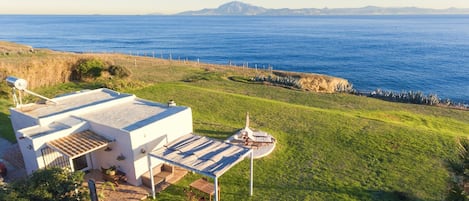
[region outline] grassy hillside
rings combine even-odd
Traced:
[[[254,197],[248,197],[248,181],[249,161],[242,162],[220,178],[223,200],[301,200],[445,200],[449,183],[452,178],[448,166],[448,161],[457,159],[457,137],[466,136],[469,130],[469,116],[466,111],[453,110],[435,107],[384,102],[379,100],[343,94],[322,94],[291,90],[277,87],[234,82],[224,78],[219,72],[205,73],[206,79],[190,82],[173,81],[151,84],[146,87],[126,90],[140,97],[160,102],[174,99],[178,104],[193,107],[195,133],[221,139],[226,138],[244,125],[244,112],[249,111],[251,115],[252,127],[268,131],[278,139],[278,145],[275,151],[268,157],[255,161]],[[183,189],[199,175],[190,175],[176,185],[169,188],[158,196],[158,200],[185,200]],[[65,84],[56,87],[44,89],[44,93],[59,93],[59,91],[71,91],[84,87],[94,87],[98,85]],[[201,73],[195,69],[196,75]]]
[[[332,97],[338,98],[333,104],[349,104],[353,107],[364,104],[378,108],[380,104],[397,106],[389,116],[385,111],[363,109],[359,110],[342,107],[332,108],[308,106],[301,104],[301,95],[297,99],[287,102],[260,97],[253,91],[247,95],[185,84],[171,83],[156,85],[131,92],[141,97],[163,102],[169,98],[177,100],[179,104],[193,107],[196,132],[213,137],[224,139],[243,125],[244,112],[249,111],[252,116],[252,126],[272,133],[278,140],[278,146],[274,153],[266,158],[255,161],[255,195],[252,200],[267,198],[275,200],[340,200],[344,199],[357,200],[398,200],[402,198],[429,200],[444,200],[450,176],[445,163],[457,155],[454,137],[462,135],[468,130],[467,122],[428,114],[426,108],[421,108],[422,112],[412,112],[401,105],[385,103],[367,98],[342,95],[321,95],[328,97],[325,102]],[[229,172],[220,179],[223,187],[223,198],[229,200],[234,200],[240,197],[244,200],[248,190],[248,161]],[[262,94],[269,90],[280,96],[292,93],[283,89],[267,87],[260,87],[258,93]],[[173,200],[172,194],[187,184],[183,183],[181,187],[160,195]],[[444,111],[448,116],[454,111]],[[311,96],[302,92],[295,92],[306,96]]]
[[[106,59],[130,67],[133,72],[132,79],[146,82],[138,87],[123,87],[122,91],[132,93],[143,98],[164,103],[173,98],[179,105],[191,106],[193,112],[195,133],[220,139],[225,139],[244,125],[244,114],[250,111],[251,119],[251,127],[269,132],[277,139],[278,143],[275,151],[269,156],[254,161],[254,196],[249,198],[249,160],[243,161],[220,178],[222,200],[445,200],[449,184],[453,178],[449,169],[449,161],[457,160],[458,152],[457,138],[466,137],[469,132],[469,112],[428,106],[392,103],[369,98],[342,94],[330,94],[314,93],[266,85],[232,81],[228,77],[252,75],[251,71],[211,65],[167,61],[148,58],[119,56],[114,58],[109,54]],[[102,86],[104,79],[85,83],[70,83],[35,89],[40,93],[49,96],[83,88],[94,88]],[[183,189],[200,176],[193,173],[157,196],[157,200],[186,200]],[[1,100],[2,113],[5,118],[8,100]],[[0,117],[1,125],[9,124],[9,119]],[[0,129],[2,133],[10,128],[3,125]]]

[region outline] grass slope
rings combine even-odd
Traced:
[[[252,116],[252,126],[272,133],[278,139],[278,145],[274,153],[266,158],[255,161],[255,192],[252,198],[248,196],[248,181],[249,164],[246,160],[220,178],[223,200],[398,200],[405,198],[412,200],[441,200],[445,198],[448,181],[451,179],[445,162],[457,156],[455,137],[463,135],[468,128],[467,121],[429,115],[434,108],[426,107],[413,112],[407,110],[416,106],[372,100],[377,108],[382,104],[395,106],[391,115],[384,112],[342,107],[326,108],[298,104],[304,99],[299,95],[288,102],[262,97],[266,90],[270,90],[280,96],[291,93],[290,91],[277,88],[262,86],[246,95],[229,92],[229,88],[210,89],[209,82],[191,84],[169,83],[156,85],[131,92],[141,97],[165,103],[169,99],[177,100],[178,104],[193,107],[195,132],[223,140],[243,125],[243,118],[247,110]],[[157,196],[162,200],[184,200],[183,188],[194,179],[190,177]],[[341,95],[318,95],[339,100],[322,100],[333,104],[350,104],[354,106],[369,103],[369,98]],[[438,111],[450,115],[453,111]],[[253,88],[237,84],[240,88]],[[293,92],[309,96],[303,92]]]
[[[213,73],[193,82],[177,82],[173,81],[151,84],[147,87],[127,91],[140,97],[160,102],[175,99],[179,105],[191,106],[193,112],[195,133],[221,139],[225,139],[244,125],[244,113],[249,111],[251,115],[251,127],[267,131],[276,137],[278,144],[275,151],[266,158],[255,160],[254,169],[254,196],[249,198],[249,164],[248,160],[242,162],[220,178],[223,200],[407,200],[444,200],[446,195],[448,183],[451,179],[447,166],[447,161],[456,159],[457,155],[456,137],[465,136],[469,130],[469,116],[467,112],[442,108],[385,102],[373,99],[342,94],[321,94],[290,90],[276,87],[233,82],[223,78],[223,74]],[[193,173],[157,196],[157,200],[186,200],[183,189],[200,176]],[[99,87],[101,83],[68,83],[52,87],[37,89],[39,93],[49,96],[82,89]],[[7,101],[2,99],[2,122],[9,122],[6,111]],[[201,71],[195,70],[192,78],[201,77]],[[2,132],[11,128],[2,123]]]
[[[243,69],[229,68],[203,64],[176,62],[140,57],[133,57],[122,55],[94,55],[109,62],[129,67],[133,72],[132,79],[146,82],[145,88],[125,89],[125,91],[153,101],[166,102],[172,98],[180,105],[192,107],[195,133],[224,140],[244,125],[244,116],[247,111],[251,113],[251,127],[269,132],[278,140],[276,150],[270,155],[254,162],[254,196],[249,198],[249,163],[246,159],[220,178],[223,200],[445,200],[449,182],[452,177],[446,162],[457,159],[458,150],[456,139],[460,137],[466,137],[469,132],[469,112],[435,107],[385,102],[374,99],[343,94],[322,94],[291,90],[277,87],[231,81],[225,78],[232,76],[249,76],[256,72]],[[60,54],[56,56],[41,52],[34,55],[8,55],[0,56],[0,62],[16,64],[34,62],[41,57],[64,64],[82,56]],[[96,88],[102,86],[101,81],[82,83],[68,83],[49,87],[34,89],[38,93],[51,97],[55,95],[87,88]],[[157,200],[186,200],[183,189],[201,175],[191,174],[186,177],[157,196]],[[0,99],[0,135],[11,141],[15,140],[7,113],[11,100]]]

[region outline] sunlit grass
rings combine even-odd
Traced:
[[[457,158],[456,137],[467,137],[469,130],[469,113],[465,111],[418,105],[385,102],[380,100],[344,94],[319,94],[251,83],[230,81],[227,77],[237,73],[235,69],[210,69],[193,63],[187,64],[179,62],[157,61],[145,58],[129,58],[120,55],[113,61],[117,64],[127,66],[133,71],[132,79],[146,82],[148,87],[129,89],[122,91],[136,94],[139,97],[159,102],[166,102],[172,98],[179,105],[192,107],[195,133],[223,140],[244,126],[245,112],[251,113],[251,127],[269,132],[277,139],[278,143],[274,152],[265,158],[254,160],[254,197],[249,197],[249,160],[241,162],[220,178],[222,193],[222,200],[431,200],[444,200],[451,177],[446,163]],[[49,97],[86,88],[98,88],[104,85],[99,81],[84,83],[70,83],[44,88],[37,89],[37,92]],[[189,174],[184,179],[157,195],[157,200],[186,200],[183,190],[201,175]],[[8,115],[9,100],[1,99],[0,128],[1,136],[13,141],[15,140]]]
[[[400,109],[389,117],[379,112],[359,112],[355,109],[350,110],[338,108],[327,109],[257,97],[254,91],[249,96],[235,93],[229,93],[222,89],[217,90],[186,84],[171,83],[173,84],[161,84],[132,92],[141,97],[161,102],[171,99],[177,100],[178,104],[192,107],[195,122],[194,126],[197,133],[223,139],[227,137],[237,129],[242,127],[245,112],[250,111],[253,127],[270,132],[278,139],[278,147],[269,157],[255,161],[254,197],[248,197],[248,178],[249,164],[246,160],[220,178],[223,200],[309,200],[397,200],[404,196],[410,199],[433,200],[441,200],[445,198],[447,183],[450,178],[445,161],[456,157],[456,145],[453,137],[467,135],[459,129],[467,129],[466,123],[453,120],[451,125],[446,125],[448,117],[440,118],[413,113]],[[190,177],[159,195],[159,200],[168,200],[175,199],[174,194],[180,193],[180,201],[185,199],[182,189],[195,178]],[[338,95],[327,95],[341,98],[367,102],[368,98]],[[438,126],[424,125],[422,120]],[[266,88],[258,92],[262,94]]]

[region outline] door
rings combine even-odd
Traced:
[[[90,169],[91,168],[89,164],[90,160],[90,158],[89,154],[84,154],[86,155],[83,155],[73,159],[73,167],[74,171],[85,171]]]

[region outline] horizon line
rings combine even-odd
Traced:
[[[171,13],[165,13],[165,11],[158,11],[147,13],[142,13],[122,12],[112,13],[114,12],[104,13],[90,13],[78,12],[72,13],[74,12],[66,13],[57,12],[45,13],[36,12],[28,13],[0,13],[0,15],[130,15],[159,15],[164,16],[177,15],[186,12],[191,12],[203,10],[202,8],[198,10],[189,10],[174,12],[168,11]],[[423,9],[440,10],[461,9],[459,10],[469,9],[469,7],[457,7],[437,8],[419,7],[415,6],[387,7],[378,6],[370,5],[365,6],[357,7],[332,7],[314,8],[316,7],[304,8],[267,8],[260,6],[256,6],[271,10],[289,9],[293,10],[302,9],[316,9],[320,10],[329,9],[357,9],[370,7],[381,8],[410,8]],[[219,7],[213,8],[203,8],[206,9],[215,9]],[[427,14],[415,14],[418,15],[429,15]],[[390,15],[400,15],[398,14],[387,14]],[[257,5],[247,4],[253,6]],[[361,15],[359,14],[352,14],[355,15]],[[409,15],[408,13],[403,15]],[[382,14],[376,14],[379,15],[384,15]]]

